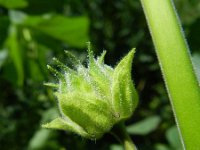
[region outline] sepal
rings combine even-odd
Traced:
[[[82,136],[87,138],[91,138],[90,137],[80,126],[76,124],[65,120],[59,117],[55,119],[48,123],[42,125],[43,128],[54,129],[62,130],[66,130],[72,132],[77,133]]]
[[[130,117],[135,109],[137,105],[138,101],[138,97],[132,81],[131,76],[132,60],[134,55],[135,49],[133,49],[121,60],[114,70],[112,88],[111,87],[112,95],[112,102],[114,110],[119,116],[120,119],[126,119]]]
[[[68,117],[74,122],[80,126],[92,137],[97,139],[101,137],[104,133],[109,131],[115,122],[115,119],[109,106],[108,103],[104,102],[103,100],[99,99],[94,95],[81,93],[72,93],[68,94],[57,94],[57,97],[59,102],[59,106],[63,116],[67,116]]]

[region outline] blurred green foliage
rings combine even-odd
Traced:
[[[46,64],[51,63],[52,57],[57,57],[64,62],[68,62],[63,55],[65,49],[69,50],[82,60],[85,61],[86,55],[86,42],[91,41],[93,45],[95,53],[99,54],[103,49],[107,49],[106,63],[113,66],[125,54],[133,47],[137,47],[137,52],[134,59],[133,76],[138,91],[140,96],[140,103],[134,115],[127,123],[129,133],[140,150],[180,150],[180,142],[171,109],[162,78],[150,35],[147,26],[141,6],[139,1],[129,0],[110,1],[104,0],[85,0],[87,1],[76,0],[0,0],[0,106],[0,149],[13,150],[66,150],[85,150],[94,149],[105,150],[109,149],[114,150],[118,150],[122,149],[117,140],[113,138],[110,134],[105,135],[101,140],[95,142],[83,139],[76,135],[67,132],[42,129],[41,124],[55,118],[58,114],[55,98],[51,89],[43,86],[43,82],[53,81],[52,75],[46,70]],[[199,0],[174,0],[185,31],[191,49],[198,79],[200,79],[200,37],[200,4]]]

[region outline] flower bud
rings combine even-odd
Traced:
[[[131,77],[131,73],[132,61],[134,53],[134,49],[129,52],[119,63],[114,69],[108,65],[104,64],[104,60],[105,52],[103,52],[101,56],[95,59],[92,52],[89,47],[88,54],[89,52],[89,60],[88,65],[86,68],[77,61],[74,70],[68,67],[60,62],[54,58],[54,61],[62,71],[60,72],[49,66],[48,67],[57,77],[60,83],[56,84],[49,83],[45,85],[51,86],[56,88],[57,90],[55,94],[57,98],[60,112],[62,116],[55,119],[51,122],[43,125],[43,127],[48,128],[65,130],[73,132],[78,134],[86,138],[93,139],[97,139],[101,137],[105,133],[110,131],[113,126],[119,122],[131,117],[137,105],[138,101],[138,97],[134,86]],[[67,55],[73,60],[76,60],[74,56],[70,55],[67,51]]]

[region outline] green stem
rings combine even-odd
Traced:
[[[189,50],[177,15],[172,0],[141,0],[146,17],[156,49],[157,54],[168,92],[173,109],[176,121],[182,140],[184,147],[189,150],[200,148],[200,88],[192,66]]]
[[[116,138],[118,140],[124,145],[125,150],[137,150],[136,146],[134,144],[131,139],[126,130],[126,128],[124,124],[125,123],[120,123],[118,124],[114,127],[112,131],[113,131],[113,134]]]

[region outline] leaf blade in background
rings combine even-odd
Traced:
[[[7,58],[8,56],[8,51],[4,49],[2,50],[0,50],[0,69],[1,71],[1,67],[3,66],[3,64]]]
[[[110,150],[123,150],[123,146],[121,145],[113,144],[110,146]]]
[[[168,129],[166,133],[166,137],[169,143],[173,150],[182,150],[182,144],[180,140],[178,130],[176,126],[172,126],[172,127]]]
[[[145,135],[146,135],[155,130],[158,126],[161,121],[160,117],[156,116],[152,116],[150,117],[149,117],[141,121],[127,127],[127,132],[130,134]]]
[[[155,145],[155,149],[158,150],[173,150],[167,146],[163,144],[158,143],[158,144]]]
[[[19,43],[17,35],[18,35],[17,31],[17,27],[14,25],[10,25],[10,28],[8,37],[6,41],[5,46],[9,51],[9,54],[13,62],[17,72],[17,84],[18,86],[22,86],[24,81],[24,73],[23,62],[21,51],[19,47]]]
[[[0,0],[0,6],[1,6],[5,7],[9,9],[18,8],[23,8],[27,6],[28,6],[28,2],[25,0]]]
[[[53,144],[57,141],[50,141],[50,139],[52,135],[53,131],[51,130],[44,129],[39,127],[39,128],[34,134],[30,140],[28,145],[28,149],[31,150],[45,149],[43,148],[47,145],[52,145],[50,146],[56,145],[58,144]],[[53,119],[59,115],[56,109],[55,108],[51,108],[47,110],[43,113],[42,117],[41,122],[45,122],[45,121]],[[54,149],[58,149],[57,147]]]
[[[27,18],[25,20],[24,25],[26,25],[42,32],[52,37],[62,41],[71,46],[73,46],[79,48],[83,48],[86,46],[86,42],[89,40],[88,35],[89,22],[87,17],[83,16],[77,17],[66,17],[59,15],[52,15],[54,16],[49,15],[46,15],[42,16],[27,16]]]
[[[200,54],[198,53],[194,53],[192,56],[192,60],[194,67],[195,72],[199,83],[200,83]]]

